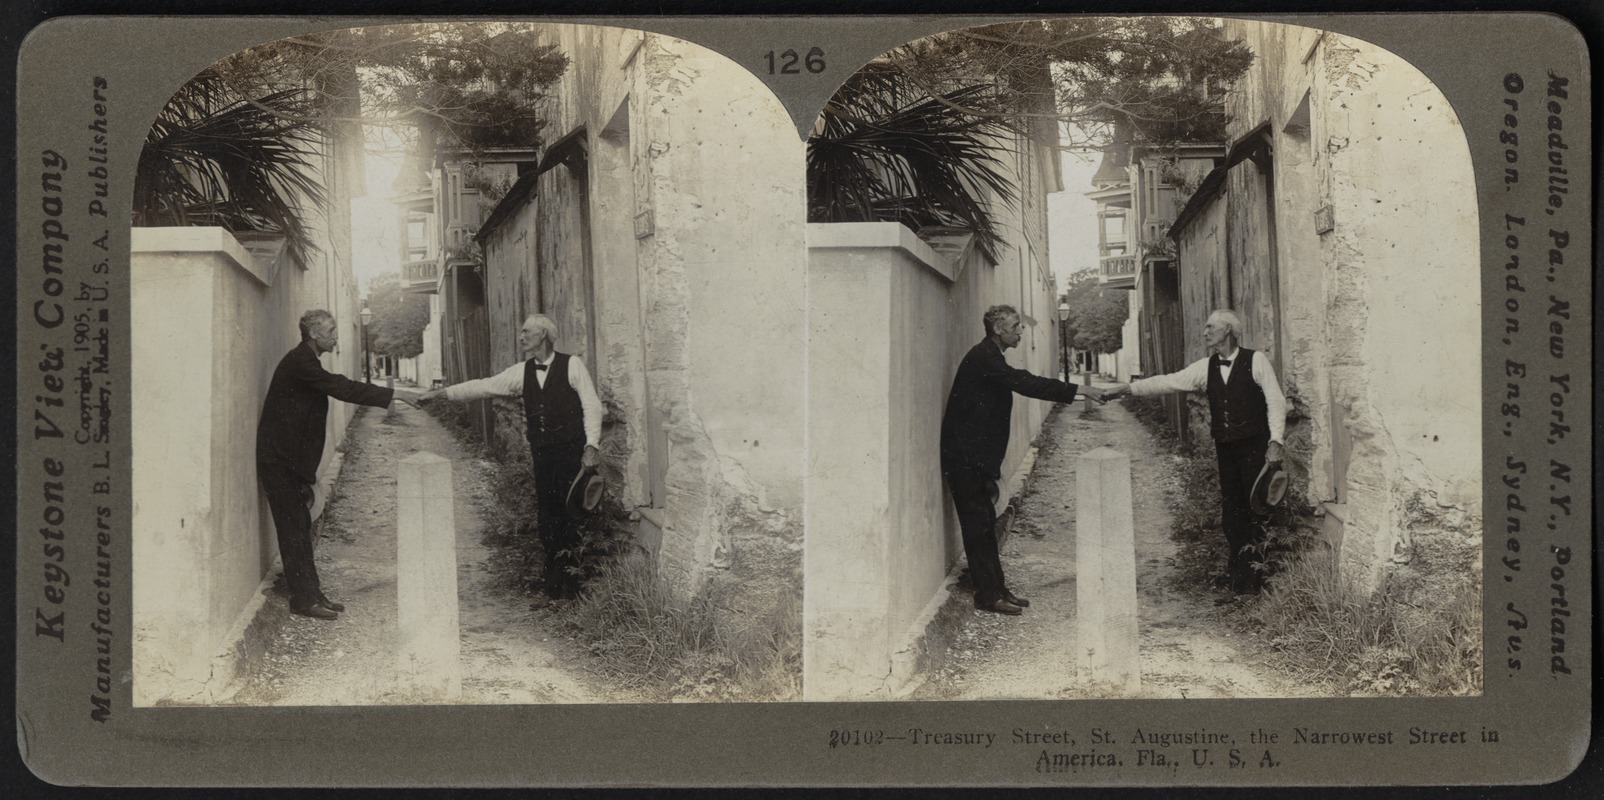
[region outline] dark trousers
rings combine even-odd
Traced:
[[[259,482],[267,499],[276,530],[284,577],[291,595],[290,604],[295,611],[303,611],[322,599],[320,583],[314,560],[310,512],[314,499],[312,486],[283,465],[258,463],[257,467]]]
[[[996,480],[990,476],[975,470],[956,470],[945,474],[959,519],[966,558],[975,592],[974,601],[977,607],[986,606],[1004,598],[1007,593],[996,534],[996,516],[993,498],[996,490]]]
[[[1253,565],[1262,559],[1262,554],[1254,552],[1254,546],[1261,544],[1263,534],[1252,514],[1249,500],[1253,484],[1264,465],[1270,435],[1266,433],[1231,442],[1216,442],[1222,505],[1222,526],[1229,549],[1228,573],[1232,590],[1241,593],[1252,593],[1260,590],[1263,576]]]
[[[580,584],[578,549],[582,532],[567,513],[566,500],[568,491],[580,470],[585,443],[583,439],[571,442],[540,445],[531,442],[532,464],[537,496],[537,531],[544,553],[544,566],[540,586],[549,596],[570,596],[577,594]]]

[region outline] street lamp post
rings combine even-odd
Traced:
[[[367,328],[372,316],[370,309],[364,306],[360,312],[362,348],[363,358],[364,376],[367,383],[372,383],[371,364],[371,355],[367,333]]]
[[[1067,321],[1069,317],[1070,309],[1066,302],[1061,302],[1057,309],[1061,344],[1061,361],[1064,379],[1068,381],[1070,377],[1069,358],[1069,351],[1067,335]]]

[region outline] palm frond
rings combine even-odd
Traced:
[[[1004,160],[1018,131],[1007,118],[969,116],[956,108],[983,102],[994,87],[975,84],[936,96],[927,95],[894,70],[869,67],[852,77],[825,107],[819,128],[809,140],[807,159],[810,222],[897,221],[917,230],[929,227],[955,227],[972,231],[979,251],[994,262],[1003,243],[991,206],[999,201],[1011,207],[1018,197]]]
[[[308,92],[295,88],[248,99],[231,95],[216,76],[205,71],[180,89],[159,114],[141,151],[136,176],[133,216],[135,226],[216,225],[236,232],[259,231],[284,235],[290,256],[303,263],[315,248],[305,217],[308,212],[324,205],[326,199],[317,163],[322,132],[311,121],[315,112]]]

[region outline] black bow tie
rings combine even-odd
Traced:
[[[1232,361],[1225,359],[1219,359],[1219,366],[1227,367],[1231,366]]]
[[[543,371],[547,370],[549,365],[545,364],[537,363],[532,365],[534,370],[539,371]]]

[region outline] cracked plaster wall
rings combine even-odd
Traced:
[[[297,322],[304,311],[323,307],[335,315],[343,348],[322,358],[325,368],[351,377],[360,373],[355,285],[347,265],[348,237],[323,236],[308,268],[252,256],[233,236],[215,227],[135,229],[131,266],[132,362],[133,526],[134,704],[208,703],[237,666],[232,639],[257,606],[257,592],[277,556],[275,528],[257,484],[254,454],[256,428],[268,384],[281,357],[301,341]],[[331,401],[314,520],[326,501],[346,426],[355,409]],[[341,230],[340,218],[321,221],[316,230]],[[172,314],[174,308],[205,309],[199,314]]]
[[[619,29],[556,25],[557,41],[573,62],[555,93],[548,139],[585,127],[589,176],[584,185],[564,166],[542,176],[535,198],[487,241],[495,361],[503,366],[516,360],[515,334],[523,316],[542,308],[558,318],[561,350],[584,353],[607,411],[601,447],[609,490],[621,516],[651,503],[665,522],[657,556],[660,570],[676,588],[695,593],[715,572],[739,568],[752,580],[801,584],[792,566],[801,547],[801,368],[804,336],[803,148],[782,108],[753,76],[723,57],[681,40]],[[525,451],[519,404],[498,402],[498,438]],[[662,497],[651,498],[648,447],[653,439],[668,450]],[[579,267],[589,246],[592,286]],[[660,418],[662,434],[648,429]]]
[[[1057,374],[1055,282],[1046,269],[1046,192],[1053,189],[1046,167],[1053,156],[1042,144],[1009,143],[1008,178],[1021,191],[1019,207],[1002,211],[998,222],[1008,242],[992,265],[971,249],[948,256],[931,249],[896,222],[810,225],[808,380],[808,481],[804,672],[804,695],[811,700],[890,699],[910,679],[935,598],[948,595],[944,583],[950,568],[964,559],[960,532],[939,468],[940,422],[958,362],[984,335],[981,315],[994,303],[1015,305],[1028,325],[1019,347],[1007,352],[1008,362],[1041,375]],[[1026,456],[1052,404],[1015,396],[1009,446],[1002,468],[1004,487],[1029,465]]]
[[[1468,150],[1456,116],[1437,89],[1408,63],[1367,43],[1328,33],[1266,23],[1233,22],[1260,58],[1228,103],[1235,136],[1268,119],[1274,136],[1275,226],[1280,304],[1267,314],[1256,302],[1242,305],[1247,327],[1263,340],[1280,325],[1282,381],[1292,403],[1287,437],[1293,475],[1312,501],[1331,501],[1344,492],[1342,556],[1343,571],[1364,588],[1374,588],[1394,564],[1408,561],[1419,526],[1409,504],[1423,502],[1432,510],[1433,535],[1480,538],[1480,294],[1476,204]],[[1239,190],[1240,180],[1256,168],[1248,162],[1234,168],[1227,227],[1247,232],[1263,214],[1263,192]],[[1352,444],[1345,477],[1338,477],[1333,442],[1344,426]],[[1243,265],[1257,264],[1269,240],[1260,235],[1239,240],[1256,252]],[[1315,213],[1327,207],[1335,227],[1321,233]],[[1307,128],[1295,124],[1298,106],[1308,97]],[[1204,308],[1192,306],[1187,319],[1199,331]]]

